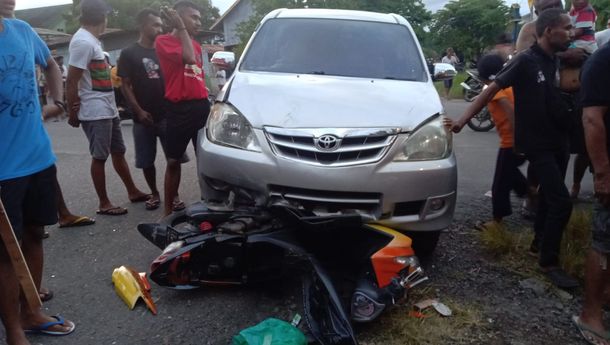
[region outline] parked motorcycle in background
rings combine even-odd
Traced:
[[[465,71],[468,75],[466,80],[460,84],[463,89],[464,100],[471,102],[481,93],[485,86],[483,82],[479,79],[478,72],[474,69],[469,69]],[[479,132],[485,132],[491,130],[495,125],[487,107],[484,107],[481,111],[472,118],[467,124],[472,130]]]

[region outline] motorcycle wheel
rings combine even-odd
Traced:
[[[490,130],[495,127],[495,125],[488,110],[486,106],[484,109],[473,117],[467,124],[472,130],[479,132],[486,132]]]
[[[472,102],[478,94],[478,93],[464,89],[463,90],[463,96],[464,100],[468,102]]]

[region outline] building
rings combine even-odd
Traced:
[[[224,35],[224,48],[229,51],[233,50],[233,48],[241,43],[237,33],[237,26],[241,23],[249,19],[254,13],[254,8],[251,0],[236,0],[233,4],[210,28],[211,31],[221,31]]]
[[[70,12],[72,8],[72,4],[65,4],[67,5],[62,5],[28,9],[15,11],[15,15],[16,17],[29,23],[33,28],[40,28],[60,32],[66,32],[66,23],[65,14]]]

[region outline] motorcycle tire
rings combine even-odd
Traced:
[[[495,125],[487,107],[482,110],[467,122],[468,127],[477,132],[486,132],[491,130]]]
[[[479,93],[471,91],[464,89],[463,90],[463,99],[468,102],[472,102],[478,94]]]

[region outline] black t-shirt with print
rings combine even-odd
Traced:
[[[137,43],[121,51],[117,74],[122,78],[129,78],[133,86],[134,93],[139,105],[145,110],[152,114],[155,121],[158,121],[163,118],[164,85],[157,55],[154,48],[145,48]]]
[[[502,88],[513,87],[515,102],[515,120],[514,137],[516,151],[523,153],[533,153],[545,151],[553,151],[566,150],[568,145],[568,134],[570,127],[570,121],[567,111],[567,106],[561,98],[558,88],[558,58],[547,55],[536,43],[530,48],[520,53],[508,63],[494,81]]]
[[[583,67],[581,77],[581,107],[604,106],[610,107],[610,48],[610,44],[606,44],[599,49],[588,59]],[[610,108],[604,116],[604,120],[607,136],[607,145],[610,155]]]

